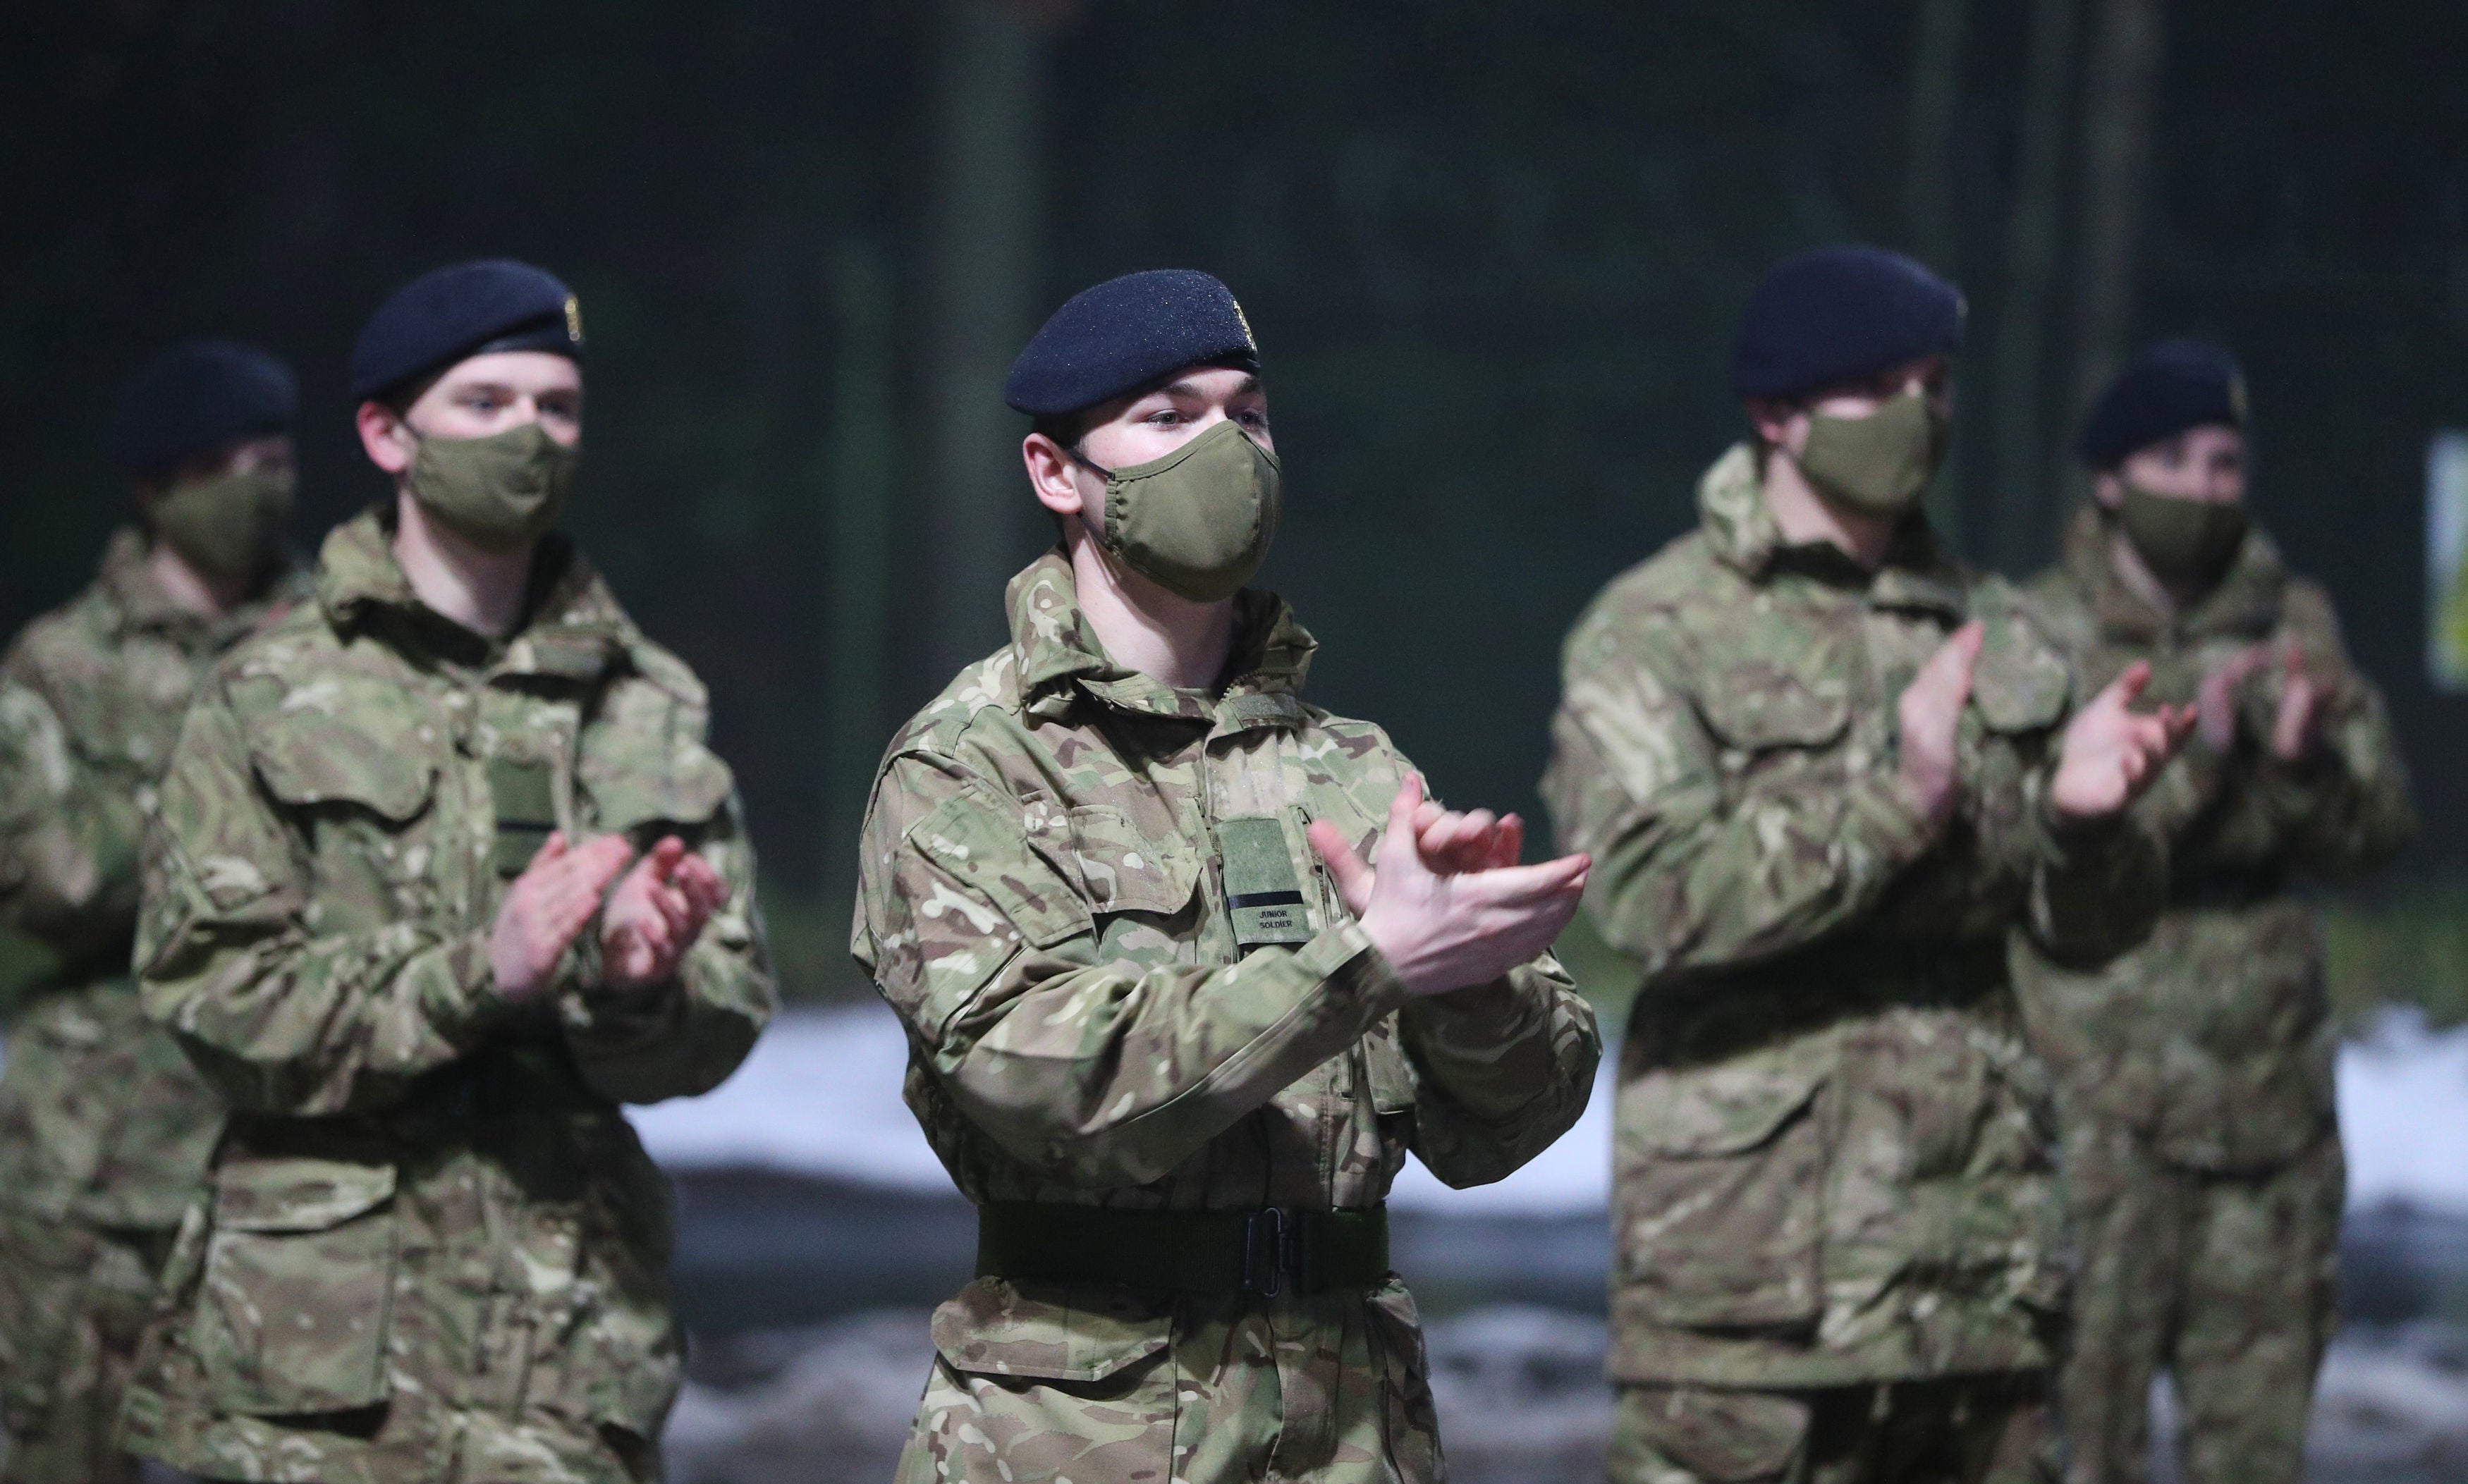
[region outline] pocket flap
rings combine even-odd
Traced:
[[[314,709],[291,710],[253,720],[248,729],[252,764],[268,790],[284,804],[306,807],[339,801],[360,806],[392,822],[402,823],[421,813],[430,797],[435,771],[426,744],[416,736],[414,719],[399,704],[357,706],[351,720]]]
[[[967,1284],[955,1297],[937,1308],[929,1324],[932,1340],[945,1361],[957,1371],[1029,1379],[1089,1381],[1104,1379],[1165,1350],[1172,1336],[1172,1301],[1130,1296],[1117,1290],[1039,1285],[1032,1293],[1005,1279],[981,1277]]]
[[[1641,1147],[1668,1156],[1706,1157],[1746,1153],[1767,1142],[1812,1100],[1826,1079],[1823,1066],[1758,1059],[1680,1069],[1657,1068],[1622,1090],[1617,1120],[1620,1129],[1634,1130]]]
[[[1848,725],[1850,711],[1848,686],[1837,676],[1805,676],[1782,666],[1742,667],[1701,694],[1699,701],[1710,729],[1727,745],[1751,752],[1777,746],[1818,746],[1839,737]]]
[[[385,1203],[396,1192],[398,1171],[393,1165],[369,1165],[308,1157],[258,1158],[224,1166],[216,1175],[215,1224],[217,1229],[263,1232],[307,1232],[330,1229]]]
[[[1982,614],[1986,627],[1980,656],[1975,668],[1972,699],[1985,724],[1993,731],[2010,734],[2037,731],[2054,725],[2071,696],[2071,671],[2060,654],[2027,619],[2013,610],[1992,610]]]
[[[1007,833],[986,801],[962,793],[948,799],[909,829],[907,839],[916,850],[962,883],[983,895],[1032,946],[1048,948],[1092,927],[1086,903],[1055,856],[1068,854],[1067,838],[1058,850],[1049,837],[1067,829],[1052,820],[1034,835],[1038,849],[1027,850],[1021,833]]]
[[[578,779],[591,801],[598,829],[612,833],[627,833],[658,823],[692,827],[709,822],[720,812],[734,789],[734,775],[723,761],[699,742],[686,742],[657,757],[609,757],[588,747],[577,766]]]
[[[1170,914],[1180,910],[1190,900],[1199,878],[1199,860],[1194,851],[1151,840],[1134,827],[1121,810],[1109,806],[1092,805],[1068,809],[1065,818],[1069,870],[1081,882],[1091,909],[1102,912],[1138,911]]]

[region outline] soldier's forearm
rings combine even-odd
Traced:
[[[1165,1175],[1200,1147],[1353,1042],[1404,999],[1403,988],[1351,922],[1335,925],[1297,949],[1265,948],[1235,965],[1212,970],[1100,966],[1056,975],[1051,959],[1020,958],[997,980],[979,998],[994,1012],[976,1022],[965,1009],[935,1053],[936,1069],[962,1109],[1009,1152],[1055,1178],[1092,1189],[1148,1182]]]
[[[1642,959],[1650,975],[1735,967],[1805,947],[1852,924],[1873,909],[1897,879],[1934,845],[1939,829],[1911,809],[1887,768],[1877,768],[1840,788],[1805,788],[1750,797],[1725,810],[1667,822],[1648,836],[1642,832],[1598,856],[1592,898],[1597,920],[1613,945]]]
[[[1568,1130],[1585,1111],[1602,1047],[1593,1014],[1557,965],[1546,960],[1520,969],[1497,984],[1415,1001],[1400,1010],[1399,1026],[1405,1050],[1420,1073],[1413,1149],[1442,1181],[1457,1188],[1503,1179]]]

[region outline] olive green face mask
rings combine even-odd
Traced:
[[[558,443],[536,421],[481,438],[460,439],[422,436],[408,478],[413,496],[439,524],[485,551],[503,554],[517,551],[552,531],[569,496],[581,450]]]
[[[1862,418],[1847,418],[1811,412],[1808,441],[1794,462],[1821,494],[1853,510],[1876,516],[1899,516],[1915,508],[1943,460],[1949,441],[1949,422],[1937,403],[1921,390],[1908,390]]]
[[[2233,560],[2248,532],[2248,516],[2241,502],[2225,503],[2158,494],[2122,480],[2122,496],[2116,515],[2127,537],[2154,575],[2170,587],[2184,591],[2205,588],[2220,580]]]
[[[197,574],[218,586],[240,586],[264,571],[286,531],[293,510],[295,477],[291,469],[260,468],[223,473],[175,485],[157,498],[147,514],[153,533]]]
[[[1230,421],[1219,423],[1160,459],[1113,470],[1080,460],[1107,478],[1107,495],[1101,542],[1131,569],[1193,602],[1218,602],[1235,594],[1259,569],[1275,532],[1281,509],[1281,467],[1276,457]]]

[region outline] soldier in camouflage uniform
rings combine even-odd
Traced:
[[[397,294],[364,331],[353,365],[363,446],[397,484],[396,498],[336,529],[322,548],[314,601],[217,666],[184,726],[148,846],[137,961],[148,1015],[170,1030],[233,1107],[210,1174],[211,1198],[181,1230],[123,1417],[132,1449],[210,1477],[342,1484],[653,1480],[657,1434],[679,1381],[680,1341],[669,1310],[670,1195],[619,1107],[708,1090],[737,1066],[771,1010],[772,991],[753,902],[753,865],[728,769],[705,745],[707,697],[685,665],[643,636],[555,523],[581,440],[580,321],[565,286],[534,267],[492,262],[439,270]]]
[[[1701,528],[1610,584],[1571,633],[1545,794],[1565,845],[1595,854],[1589,908],[1606,938],[1644,963],[1619,1071],[1614,1176],[1611,1375],[1619,1390],[1611,1475],[1622,1481],[2023,1481],[2046,1467],[2044,1396],[2065,1305],[2066,1259],[2043,1075],[2025,1048],[2006,970],[2005,935],[2018,925],[2068,961],[2095,961],[2147,928],[2163,859],[2120,812],[2187,719],[2128,713],[2137,675],[2082,704],[2062,658],[2009,588],[1947,559],[1916,508],[1944,439],[1959,296],[1913,262],[1872,249],[1831,247],[1784,262],[1758,287],[1741,330],[1734,377],[1759,436],[1721,456],[1698,488]]]
[[[0,1079],[0,1415],[11,1440],[3,1479],[76,1481],[127,1478],[135,1466],[110,1443],[123,1387],[172,1230],[195,1197],[219,1126],[220,1104],[167,1036],[146,1024],[126,965],[136,925],[139,839],[191,694],[216,657],[302,596],[305,577],[283,549],[291,503],[293,381],[289,368],[263,352],[225,342],[196,342],[170,351],[130,385],[113,418],[108,452],[134,488],[143,521],[109,539],[97,580],[73,602],[29,626],[4,662],[50,719],[66,752],[41,769],[28,844],[0,885],[0,912],[49,948],[54,968],[10,1014],[6,1076]],[[42,821],[44,811],[74,808],[80,819]]]
[[[1550,1143],[1581,1114],[1600,1051],[1590,1013],[1543,948],[1576,907],[1584,859],[1518,867],[1519,825],[1426,806],[1409,765],[1377,726],[1332,717],[1301,699],[1314,642],[1275,596],[1243,588],[1275,526],[1278,482],[1247,326],[1223,285],[1199,273],[1154,272],[1101,285],[1059,310],[1014,369],[1007,398],[1040,420],[1024,449],[1033,484],[1065,537],[1009,585],[1012,643],[965,672],[891,743],[866,821],[854,950],[910,1033],[907,1100],[960,1189],[980,1210],[979,1276],[933,1315],[934,1364],[899,1478],[1036,1484],[1273,1479],[1434,1481],[1444,1476],[1415,1303],[1386,1263],[1383,1199],[1409,1150],[1452,1186],[1498,1180]]]
[[[2154,345],[2120,373],[2086,420],[2080,451],[2096,472],[2095,497],[2070,527],[2063,561],[2032,586],[2056,634],[2089,685],[2147,662],[2154,695],[2198,706],[2196,735],[2137,808],[2171,841],[2167,909],[2148,943],[2096,971],[2071,971],[2026,953],[2020,977],[2033,1041],[2056,1075],[2082,1274],[2063,1389],[2073,1484],[2114,1484],[2145,1478],[2150,1384],[2157,1368],[2172,1370],[2182,1407],[2185,1477],[2197,1484],[2292,1484],[2299,1477],[2314,1375],[2332,1329],[2343,1172],[2333,1097],[2335,1036],[2326,999],[2319,922],[2293,883],[2357,873],[2386,859],[2412,827],[2405,781],[2378,694],[2346,659],[2327,593],[2289,572],[2274,543],[2244,516],[2246,405],[2240,371],[2226,351],[2195,342]]]

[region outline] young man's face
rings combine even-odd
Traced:
[[[1084,432],[1077,445],[1079,459],[1043,433],[1031,433],[1022,447],[1025,463],[1040,502],[1058,514],[1079,515],[1094,524],[1103,518],[1105,477],[1092,468],[1118,469],[1160,459],[1221,422],[1235,422],[1257,445],[1274,451],[1266,397],[1256,374],[1237,368],[1201,366],[1181,372],[1151,390],[1092,408],[1083,419]]]
[[[2115,508],[2121,501],[2126,483],[2152,494],[2221,504],[2235,504],[2244,498],[2247,481],[2247,444],[2241,430],[2224,425],[2205,425],[2193,428],[2129,454],[2114,471],[2103,472],[2094,483],[2094,495],[2105,507]]]
[[[1265,394],[1256,374],[1232,367],[1199,367],[1177,375],[1167,383],[1134,397],[1103,405],[1091,411],[1079,448],[1085,458],[1106,468],[1117,468],[1159,459],[1220,422],[1234,421],[1259,445],[1273,449]]]
[[[1825,387],[1789,401],[1752,398],[1748,407],[1762,440],[1796,457],[1806,446],[1813,414],[1853,421],[1869,417],[1891,400],[1914,390],[1928,396],[1945,417],[1952,416],[1954,380],[1951,356],[1934,354],[1885,369],[1870,376]]]
[[[451,367],[400,414],[379,402],[364,403],[357,418],[363,445],[372,461],[391,474],[410,468],[420,437],[458,440],[487,437],[536,422],[552,440],[570,447],[580,443],[583,392],[581,367],[563,355],[539,351],[504,351],[473,356]]]

